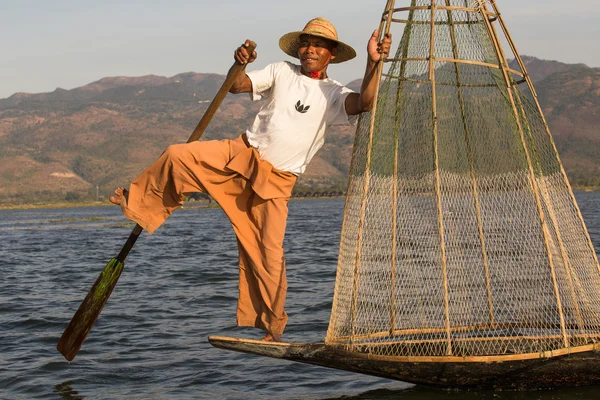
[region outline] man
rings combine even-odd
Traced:
[[[239,295],[237,311],[238,326],[251,326],[265,330],[265,341],[279,341],[288,319],[284,309],[287,286],[283,245],[288,210],[287,206],[296,180],[322,145],[326,128],[331,125],[353,124],[356,115],[371,109],[377,89],[376,75],[377,65],[390,51],[391,34],[378,43],[378,31],[374,32],[369,40],[367,66],[360,93],[355,93],[327,76],[328,65],[353,59],[356,54],[352,48],[339,40],[334,26],[324,18],[314,18],[301,31],[288,33],[279,40],[280,48],[287,54],[300,60],[300,66],[285,62],[271,64],[262,70],[239,74],[230,93],[250,93],[254,100],[266,99],[251,128],[236,140],[195,142],[169,146],[160,158],[132,182],[129,191],[119,187],[109,201],[121,206],[125,216],[139,224],[150,233],[157,229],[172,212],[182,204],[185,197],[194,192],[205,192],[218,202],[231,221],[237,239],[239,254]],[[236,62],[246,65],[256,60],[256,52],[249,54],[247,41],[234,52]]]

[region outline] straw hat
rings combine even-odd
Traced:
[[[350,46],[338,40],[337,29],[326,18],[317,17],[308,22],[302,31],[291,32],[284,35],[280,38],[279,43],[280,48],[287,54],[295,58],[298,58],[298,50],[300,42],[300,36],[304,34],[321,37],[333,41],[337,43],[337,55],[330,63],[339,63],[353,59],[356,55],[355,50]]]

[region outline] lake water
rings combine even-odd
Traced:
[[[237,283],[237,247],[229,222],[219,208],[188,208],[179,210],[152,236],[143,233],[128,258],[122,275],[111,297],[75,360],[69,364],[54,348],[64,328],[108,261],[117,254],[133,227],[121,215],[117,207],[84,208],[0,211],[0,399],[362,399],[600,399],[600,386],[531,393],[460,392],[431,389],[391,380],[215,349],[206,341],[209,334],[261,339],[260,331],[235,326]],[[285,245],[288,269],[289,291],[286,307],[291,319],[283,337],[287,342],[322,342],[327,329],[334,286],[339,237],[344,203],[342,199],[292,200]],[[577,198],[596,248],[600,249],[600,193],[577,192]]]

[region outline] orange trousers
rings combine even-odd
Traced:
[[[222,208],[231,222],[237,238],[239,254],[239,295],[237,309],[237,322],[239,326],[250,326],[262,329],[269,333],[282,334],[288,318],[284,308],[287,289],[283,243],[288,211],[288,203],[297,177],[293,174],[275,169],[270,163],[261,159],[256,149],[249,146],[243,135],[234,140],[194,142],[169,146],[159,159],[138,176],[130,185],[128,196],[121,204],[124,215],[139,224],[150,233],[154,232],[183,201],[190,194],[196,192],[207,192]]]

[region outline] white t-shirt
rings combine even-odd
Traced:
[[[303,75],[299,66],[288,62],[280,62],[269,65],[263,69],[246,73],[252,82],[253,90],[250,97],[255,101],[266,97],[266,102],[257,115],[251,128],[246,132],[249,144],[256,148],[263,159],[270,162],[275,168],[298,175],[304,172],[311,159],[323,145],[326,128],[332,125],[346,125],[355,124],[357,116],[349,117],[345,110],[345,101],[348,94],[354,92],[338,82],[330,79],[316,80]]]

